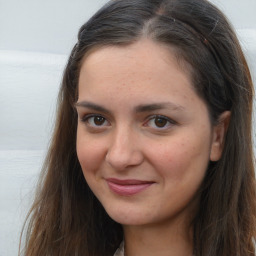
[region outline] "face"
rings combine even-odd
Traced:
[[[205,175],[209,160],[213,154],[214,130],[210,123],[207,106],[194,90],[189,73],[180,67],[170,49],[148,40],[142,40],[128,46],[114,46],[98,49],[85,58],[82,65],[79,80],[79,98],[76,105],[78,114],[77,147],[77,153],[86,181],[111,218],[124,225],[140,225],[164,223],[179,215],[185,218],[191,215],[197,205],[196,193]]]

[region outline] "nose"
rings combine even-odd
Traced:
[[[138,137],[128,128],[123,128],[125,129],[120,129],[114,133],[112,137],[111,138],[110,145],[108,148],[106,156],[106,161],[110,166],[116,170],[126,170],[127,168],[136,166],[140,165],[143,161],[143,153],[140,149],[140,147],[138,141]]]

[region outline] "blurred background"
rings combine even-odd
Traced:
[[[49,141],[54,119],[57,94],[67,57],[76,41],[78,29],[94,12],[106,2],[105,0],[76,0],[72,1],[66,0],[0,0],[0,142],[0,256],[12,256],[18,254],[19,238],[23,222],[32,200],[36,183]],[[251,69],[254,81],[256,77],[256,0],[246,0],[242,1],[232,0],[212,0],[226,14],[233,24],[239,36]]]

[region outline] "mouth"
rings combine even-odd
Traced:
[[[110,190],[119,195],[124,196],[129,196],[137,194],[148,188],[150,186],[154,184],[156,182],[149,181],[137,180],[133,179],[121,180],[113,178],[110,178],[106,179],[108,185],[110,189]]]

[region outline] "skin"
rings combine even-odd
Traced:
[[[84,60],[80,71],[77,108],[78,116],[77,145],[77,153],[86,181],[111,218],[123,225],[127,255],[192,255],[192,232],[193,228],[192,221],[198,207],[198,197],[197,192],[202,182],[206,172],[209,160],[217,161],[221,155],[226,122],[215,127],[211,125],[206,104],[196,93],[193,87],[189,72],[180,67],[173,53],[169,48],[146,39],[142,40],[128,46],[114,46],[104,47],[89,54]],[[133,195],[120,195],[111,190],[108,183],[108,178],[115,178],[121,180],[134,179],[152,183],[147,188]]]

